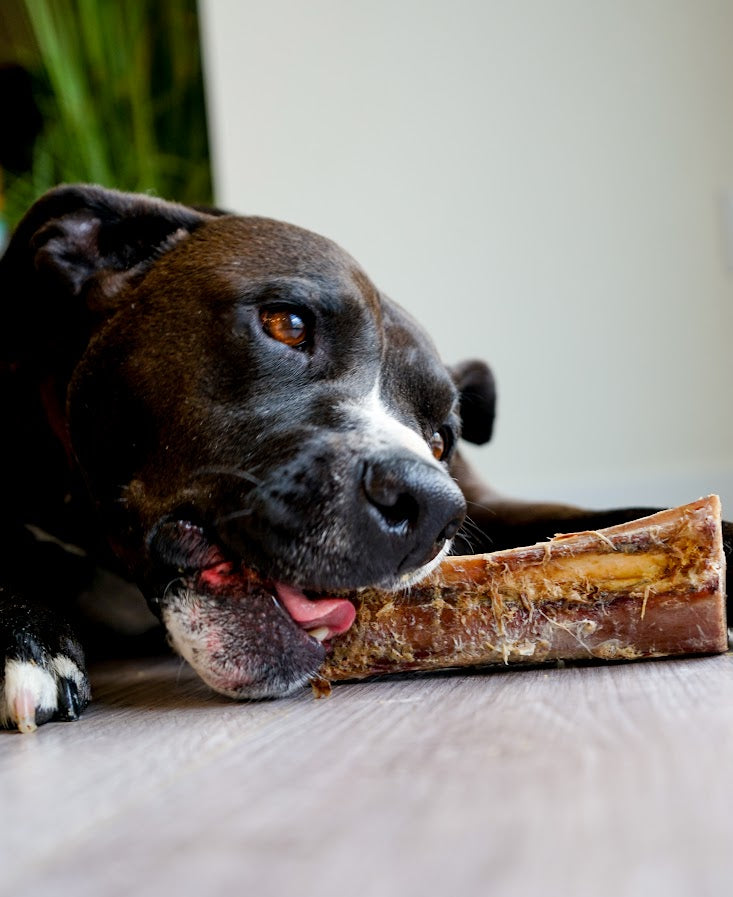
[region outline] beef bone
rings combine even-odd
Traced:
[[[429,579],[398,593],[367,589],[349,596],[357,608],[356,621],[347,633],[335,639],[320,675],[327,680],[357,679],[389,673],[487,665],[587,659],[626,660],[677,655],[724,652],[727,648],[725,604],[725,559],[722,546],[720,501],[715,495],[693,503],[599,531],[559,535],[544,543],[489,554],[447,557]]]

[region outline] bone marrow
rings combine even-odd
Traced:
[[[389,673],[564,660],[619,660],[723,652],[727,649],[725,602],[725,560],[722,541],[720,500],[713,495],[687,505],[599,531],[559,535],[545,543],[483,555],[448,557],[428,580],[397,594],[367,588],[349,596],[357,609],[354,624],[331,642],[331,651],[320,672],[319,691],[324,693],[324,680],[358,679]]]

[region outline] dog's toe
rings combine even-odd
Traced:
[[[90,688],[85,668],[83,651],[71,627],[42,606],[14,597],[0,604],[0,728],[16,728],[22,732],[30,732],[50,720],[76,720],[90,699]]]
[[[4,674],[0,680],[0,727],[15,728],[24,733],[32,732],[40,725],[52,719],[65,720],[76,720],[90,699],[90,691],[88,681],[84,672],[72,659],[63,655],[57,655],[50,658],[47,664],[40,664],[34,660],[7,659],[5,665]]]
[[[51,672],[32,662],[10,659],[5,662],[2,692],[0,700],[0,722],[7,727],[15,726],[22,732],[29,732],[35,730],[38,724],[51,717],[55,711],[57,703],[57,692],[56,683]]]
[[[52,719],[63,720],[76,720],[90,699],[89,685],[85,672],[69,657],[60,654],[49,658],[47,664],[41,664],[36,661],[10,659],[6,660],[3,677],[0,681],[0,725],[6,728],[15,728],[24,733],[32,732],[40,725]]]
[[[57,710],[55,716],[58,720],[71,721],[76,720],[89,702],[91,695],[89,684],[85,671],[79,668],[75,661],[63,655],[57,655],[53,661],[53,666],[57,676]]]
[[[57,693],[58,697],[58,704],[56,716],[59,720],[72,721],[78,719],[83,708],[83,704],[76,683],[68,679],[59,680]]]

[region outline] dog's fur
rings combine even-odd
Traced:
[[[505,501],[478,480],[459,455],[458,436],[480,444],[491,437],[495,392],[490,372],[481,361],[446,369],[419,325],[375,288],[353,259],[330,241],[285,223],[192,209],[146,197],[86,186],[67,186],[52,191],[36,203],[21,222],[0,264],[0,392],[6,427],[2,450],[4,559],[0,591],[0,647],[6,658],[0,701],[0,723],[27,729],[50,718],[74,719],[90,698],[79,636],[69,623],[76,595],[85,588],[99,563],[137,582],[175,647],[215,689],[235,697],[277,696],[300,686],[316,672],[324,656],[323,640],[347,627],[352,617],[337,591],[372,585],[394,586],[418,579],[449,550],[481,551],[537,541],[563,529],[596,528],[639,515],[643,509],[598,513]],[[268,324],[272,313],[290,316],[303,333],[293,346]],[[458,530],[467,509],[471,526]]]

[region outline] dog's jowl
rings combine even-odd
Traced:
[[[507,502],[480,483],[458,454],[459,437],[482,443],[490,438],[494,411],[493,380],[481,361],[447,368],[418,324],[376,288],[354,260],[332,242],[300,228],[262,218],[203,212],[146,197],[83,186],[58,187],[36,203],[20,223],[0,264],[0,392],[6,425],[2,445],[3,504],[0,645],[4,658],[0,724],[29,730],[50,719],[76,719],[90,698],[82,647],[103,653],[99,632],[80,617],[77,599],[100,565],[135,582],[164,626],[170,642],[212,687],[235,698],[281,696],[303,685],[318,671],[333,636],[349,628],[355,610],[338,592],[370,585],[399,586],[418,580],[450,550],[486,550],[538,539],[568,526],[601,526],[635,515],[635,510],[603,514]]]

